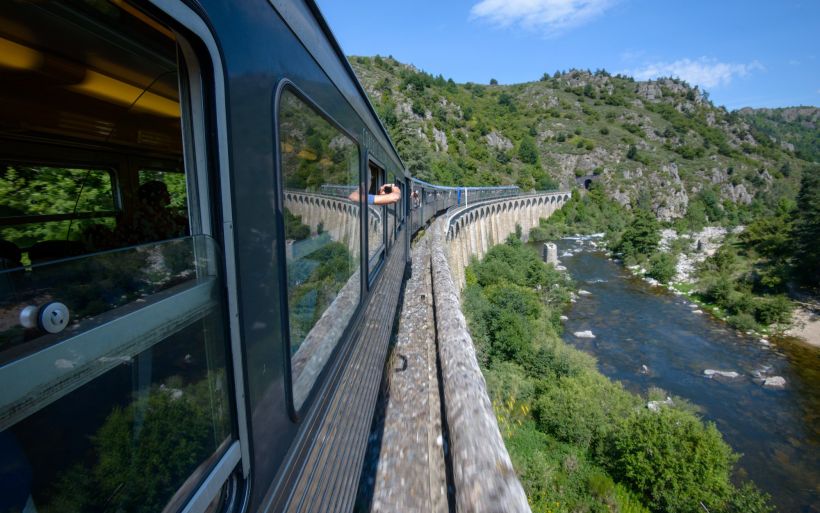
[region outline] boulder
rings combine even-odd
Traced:
[[[739,377],[739,373],[734,371],[726,371],[710,369],[704,370],[704,375],[711,378],[715,376],[718,376],[733,379]]]
[[[763,383],[763,386],[775,388],[782,388],[786,385],[786,381],[783,377],[779,376],[772,376],[766,378]]]
[[[591,338],[589,339],[595,338],[595,336],[592,332],[591,330],[583,330],[585,331],[580,331],[574,332],[574,336],[578,338]]]

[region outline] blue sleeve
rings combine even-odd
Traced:
[[[371,194],[368,194],[367,197],[367,203],[370,204],[374,204],[375,200],[375,195]]]

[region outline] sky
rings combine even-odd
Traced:
[[[820,0],[779,1],[745,0],[436,0],[316,0],[346,55],[390,55],[425,71],[460,82],[488,83],[494,77],[501,85],[537,80],[546,72],[576,68],[628,74],[642,80],[666,76],[678,77],[709,92],[712,102],[732,110],[744,107],[777,107],[801,105],[820,105]]]

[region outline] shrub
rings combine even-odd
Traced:
[[[773,513],[775,509],[770,502],[770,496],[762,492],[751,482],[746,482],[734,490],[729,503],[728,511],[731,513]]]
[[[735,315],[729,317],[727,320],[731,325],[740,330],[745,331],[752,331],[758,328],[758,325],[753,315],[746,312],[742,312]]]
[[[758,321],[767,326],[773,324],[786,325],[790,324],[793,305],[786,296],[778,295],[758,299],[755,306],[755,314]]]
[[[670,253],[658,252],[651,257],[649,262],[648,275],[662,283],[667,283],[676,275],[676,257]]]
[[[721,510],[729,498],[732,490],[729,480],[730,470],[737,459],[712,422],[704,426],[695,415],[669,408],[665,408],[656,413],[645,410],[633,413],[612,430],[607,442],[604,463],[615,479],[627,484],[641,495],[652,510],[674,513],[681,512],[702,512],[700,502],[711,510]]]
[[[562,378],[553,386],[544,391],[535,404],[534,409],[539,428],[543,431],[554,436],[560,440],[587,449],[596,441],[600,441],[617,419],[626,416],[638,403],[637,399],[622,388],[620,384],[614,383],[597,372],[581,372],[575,376]]]

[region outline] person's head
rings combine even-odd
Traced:
[[[165,207],[169,205],[171,200],[166,184],[164,182],[156,180],[152,180],[140,185],[138,192],[138,197],[141,203],[151,206],[158,207]]]

